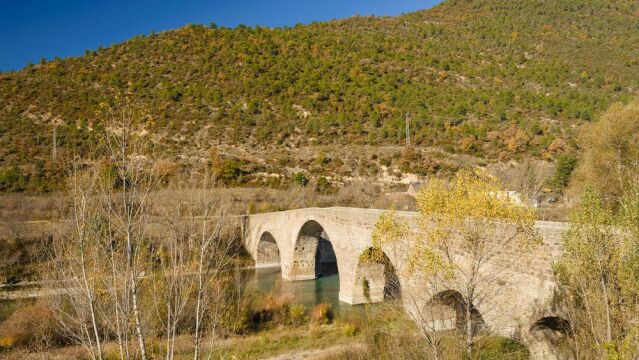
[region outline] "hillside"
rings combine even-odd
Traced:
[[[359,17],[285,28],[221,28],[191,24],[176,30],[134,38],[126,42],[87,53],[81,57],[41,62],[17,72],[0,73],[0,191],[46,191],[55,188],[64,167],[63,160],[74,154],[90,154],[100,125],[93,121],[98,102],[116,91],[130,92],[150,109],[153,120],[145,125],[158,151],[177,165],[209,158],[209,148],[216,146],[224,156],[237,156],[243,173],[277,172],[283,167],[295,168],[296,155],[289,155],[294,148],[320,148],[328,162],[311,155],[320,172],[329,161],[338,175],[365,176],[388,160],[373,153],[377,147],[401,145],[404,134],[403,114],[409,111],[414,143],[419,148],[437,149],[437,153],[457,153],[491,161],[529,156],[550,161],[559,155],[576,151],[571,138],[579,125],[593,120],[612,103],[635,95],[639,86],[639,4],[632,0],[506,0],[450,0],[432,9],[393,17]],[[344,161],[331,153],[335,145],[366,146],[361,158],[342,171]],[[416,173],[435,173],[446,169],[445,161],[421,158]],[[51,161],[53,126],[57,126],[58,160]]]

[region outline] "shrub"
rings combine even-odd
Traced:
[[[13,192],[17,192],[24,191],[26,186],[26,181],[19,168],[16,165],[0,171],[0,191]]]
[[[330,304],[326,303],[320,303],[313,308],[310,315],[311,321],[312,323],[321,325],[322,324],[329,324],[333,320],[334,316],[332,308]]]
[[[304,323],[306,319],[306,310],[304,305],[300,304],[294,304],[290,307],[289,312],[289,316],[291,324],[295,326],[298,326]]]
[[[293,175],[293,179],[295,183],[303,187],[307,185],[309,181],[305,174],[302,172],[298,172]]]
[[[254,330],[256,330],[259,325],[259,319],[254,300],[251,296],[246,298],[238,299],[231,298],[219,300],[227,302],[220,313],[221,317],[217,328],[213,329],[214,331],[224,335],[237,335],[246,334]],[[193,325],[194,319],[191,319],[189,323]],[[211,309],[210,311],[212,314],[215,309]],[[193,331],[189,329],[183,332]],[[219,304],[211,306],[219,306]]]
[[[242,306],[239,311],[232,319],[230,325],[227,330],[234,334],[244,334],[248,332],[255,327],[253,320],[254,308],[253,310],[252,304],[248,303]]]
[[[216,178],[224,184],[230,185],[233,184],[237,184],[241,182],[241,178],[243,174],[239,162],[233,159],[229,159],[222,162],[221,166],[215,170],[215,174]]]
[[[61,331],[57,326],[53,312],[45,303],[39,301],[32,305],[28,305],[18,309],[6,320],[0,324],[0,347],[8,348],[15,347],[30,347],[54,345],[58,345],[64,343],[64,338]]]
[[[263,300],[261,306],[261,310],[257,312],[254,320],[258,323],[272,321],[277,324],[285,324],[289,323],[289,318],[292,301],[290,297],[286,296],[267,295]]]
[[[360,331],[359,327],[353,322],[348,322],[344,325],[343,330],[343,332],[346,337],[352,337],[358,334]]]
[[[320,193],[321,194],[326,195],[333,194],[337,192],[337,190],[326,177],[319,177],[317,181],[316,191]]]

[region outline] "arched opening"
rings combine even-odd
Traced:
[[[337,260],[332,244],[328,236],[322,226],[315,221],[308,221],[301,228],[296,241],[291,272],[291,280],[297,280],[314,279],[322,276],[326,276],[338,273]]]
[[[366,250],[360,255],[356,272],[356,283],[354,288],[353,303],[357,303],[389,301],[397,300],[401,298],[401,285],[395,269],[387,255],[380,249],[375,247],[371,247]]]
[[[273,267],[280,266],[280,258],[279,249],[276,242],[274,237],[268,232],[264,232],[260,238],[258,245],[256,260],[256,268]]]
[[[574,359],[574,356],[567,342],[571,333],[571,327],[569,322],[561,317],[549,317],[544,317],[536,321],[529,330],[531,339],[528,341],[528,345],[531,359],[568,360]]]
[[[446,290],[436,294],[427,304],[423,312],[432,323],[433,330],[449,330],[456,329],[465,333],[469,324],[468,320],[468,310],[470,313],[470,325],[473,333],[477,334],[484,328],[485,323],[478,309],[472,303],[469,307],[461,294],[454,290]]]

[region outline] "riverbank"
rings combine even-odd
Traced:
[[[297,325],[278,323],[244,335],[236,335],[222,338],[209,336],[203,339],[202,348],[204,358],[224,360],[296,360],[300,359],[315,360],[359,360],[378,359],[382,360],[401,359],[406,360],[431,359],[432,350],[411,321],[394,307],[391,306],[372,310],[364,314],[354,314],[335,319],[326,325],[312,321]],[[477,341],[475,358],[497,360],[524,360],[530,358],[525,346],[514,341],[486,334]],[[88,359],[85,350],[79,346],[52,347],[46,348],[33,344],[28,348],[14,348],[0,353],[0,359],[18,359],[28,360],[44,359]],[[443,360],[457,360],[464,357],[464,343],[453,333],[441,333],[439,346],[448,354]],[[193,357],[192,334],[182,334],[175,339],[175,359],[189,359]],[[147,344],[147,351],[150,358],[162,358],[165,354],[166,338],[149,337]],[[118,358],[118,347],[116,342],[109,342],[103,345],[105,358]],[[136,344],[131,344],[131,350],[135,350]]]
[[[363,347],[361,332],[348,336],[345,332],[348,323],[337,322],[332,324],[319,326],[307,325],[297,327],[289,326],[271,330],[261,331],[255,334],[222,339],[208,338],[203,343],[204,358],[216,359],[266,359],[273,360],[296,359],[317,359],[332,351],[336,352],[346,348]],[[50,359],[81,359],[85,356],[85,350],[77,345],[43,351],[20,349],[0,353],[0,359],[14,359],[19,358],[24,360],[45,358]],[[176,358],[192,358],[192,350],[191,337],[187,335],[181,335],[176,340]],[[149,355],[154,358],[163,356],[163,339],[153,339],[149,348]],[[105,348],[105,353],[108,357],[117,358],[117,343],[106,343]]]

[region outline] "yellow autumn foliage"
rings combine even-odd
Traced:
[[[455,240],[461,249],[480,249],[493,243],[494,239],[502,235],[503,227],[511,228],[511,240],[506,244],[500,241],[500,245],[517,245],[520,249],[538,244],[539,238],[534,228],[536,213],[534,209],[514,201],[507,195],[498,179],[480,170],[472,172],[461,170],[450,184],[436,178],[430,181],[417,193],[418,227],[417,231],[411,231],[407,223],[398,217],[397,211],[392,209],[381,215],[373,230],[373,242],[375,247],[409,238],[414,241],[408,266],[409,271],[418,270],[422,272],[450,271],[451,267],[435,250],[444,243]]]

